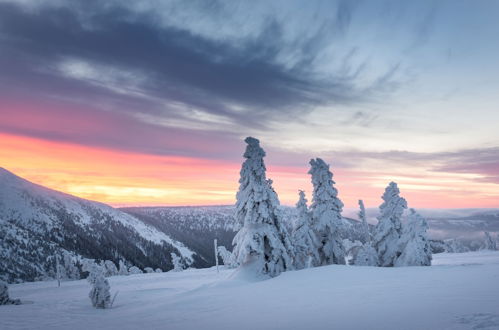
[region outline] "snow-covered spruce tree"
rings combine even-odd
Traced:
[[[233,253],[229,251],[223,246],[218,246],[217,251],[218,255],[222,258],[223,263],[226,268],[236,268],[238,265],[236,261],[235,260]]]
[[[495,241],[492,237],[489,232],[484,232],[485,238],[485,243],[484,247],[485,249],[494,251],[497,250],[497,245]]]
[[[183,271],[183,267],[181,259],[178,255],[172,252],[171,255],[171,261],[174,268],[173,267],[172,271],[177,272]]]
[[[0,281],[0,305],[17,305],[21,304],[21,301],[18,299],[11,299],[9,296],[7,283]]]
[[[310,208],[312,216],[312,226],[317,238],[319,247],[318,252],[320,258],[317,262],[313,260],[313,266],[317,266],[331,264],[345,264],[345,252],[340,235],[339,229],[342,224],[341,212],[344,205],[337,196],[338,192],[334,186],[333,175],[329,170],[329,165],[325,163],[322,159],[317,158],[310,161],[311,168],[308,173],[312,175],[313,193],[312,203]]]
[[[358,201],[360,209],[358,215],[361,222],[362,223],[363,237],[365,243],[371,242],[372,238],[372,237],[366,217],[366,213],[364,203],[362,199]]]
[[[105,260],[103,263],[103,265],[105,277],[108,277],[118,275],[118,269],[114,263],[115,262],[113,262],[109,260]]]
[[[395,182],[391,182],[387,187],[382,197],[384,201],[380,206],[380,214],[378,218],[379,221],[375,229],[373,237],[373,245],[378,254],[379,266],[386,267],[393,267],[396,260],[401,253],[400,248],[399,241],[402,231],[401,222],[401,218],[405,209],[407,209],[407,203],[405,199],[399,196],[400,192]]]
[[[105,277],[103,271],[97,273],[94,280],[92,284],[92,288],[89,294],[93,307],[98,308],[109,308],[111,304],[111,300],[110,287],[109,283]]]
[[[248,145],[244,154],[245,160],[240,171],[239,190],[236,196],[236,220],[240,228],[233,240],[235,261],[248,270],[250,266],[255,273],[274,277],[287,270],[292,269],[292,247],[285,228],[281,222],[281,215],[278,208],[279,202],[277,195],[271,185],[272,181],[266,179],[266,170],[263,159],[265,152],[260,146],[257,139],[249,137],[244,140]]]
[[[125,264],[123,260],[119,260],[119,268],[118,275],[129,275],[127,266]]]
[[[399,267],[402,266],[431,266],[432,252],[427,233],[429,227],[426,219],[419,215],[415,210],[411,208],[407,223],[404,226],[402,235],[399,241],[401,254],[395,261],[395,266]]]
[[[302,269],[310,267],[311,265],[320,263],[320,258],[318,252],[318,240],[311,226],[312,222],[311,214],[308,208],[304,191],[300,190],[299,193],[299,199],[296,204],[297,216],[296,221],[294,224],[292,235],[292,240],[295,251],[294,263],[295,269]]]
[[[357,266],[378,266],[378,255],[376,250],[373,246],[372,241],[372,237],[366,217],[365,207],[363,201],[359,199],[359,204],[360,210],[358,215],[362,223],[364,243],[362,247],[359,248],[356,254],[353,259],[353,264]]]

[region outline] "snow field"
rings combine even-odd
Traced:
[[[119,290],[113,309],[98,310],[92,307],[88,295],[90,287],[86,280],[63,282],[59,289],[56,282],[40,282],[11,285],[9,289],[11,298],[20,298],[24,302],[33,302],[17,306],[0,306],[0,329],[187,329],[422,329],[499,329],[499,251],[482,251],[458,254],[436,254],[431,267],[407,267],[393,268],[334,265],[286,272],[275,278],[262,281],[249,281],[236,270],[221,270],[218,274],[214,268],[204,269],[191,269],[181,272],[157,273],[109,277],[112,295]]]

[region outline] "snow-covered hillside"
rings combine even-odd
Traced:
[[[221,270],[218,274],[214,268],[154,274],[109,277],[112,293],[119,291],[113,309],[97,310],[91,306],[88,294],[90,287],[85,280],[64,282],[59,289],[54,281],[10,285],[11,298],[20,298],[28,304],[16,306],[0,306],[0,326],[1,330],[20,329],[198,329],[327,329],[439,329],[499,329],[499,252],[483,251],[458,254],[439,254],[434,256],[433,266],[390,268],[334,265],[284,273],[273,279],[262,281],[249,281],[235,270]]]
[[[178,252],[188,261],[193,262],[194,252],[181,243],[155,228],[128,214],[101,203],[86,200],[56,191],[34,184],[15,175],[0,167],[0,276],[11,281],[19,279],[30,280],[41,279],[53,276],[55,265],[54,255],[69,254],[76,266],[81,258],[112,260],[117,263],[121,259],[130,265],[156,267],[167,269],[172,268],[169,259],[170,252]]]

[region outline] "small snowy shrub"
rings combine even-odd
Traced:
[[[120,260],[119,263],[119,269],[118,274],[121,275],[129,275],[127,267],[123,261],[124,260]]]
[[[96,277],[91,290],[89,294],[93,307],[98,308],[109,308],[111,304],[110,286],[107,280],[101,271]]]
[[[106,277],[118,275],[118,270],[116,266],[113,262],[109,260],[105,260],[104,265],[104,269],[105,275]]]
[[[6,282],[0,281],[0,305],[17,305],[21,304],[21,301],[18,299],[10,299],[8,292],[8,287]]]
[[[141,269],[135,266],[131,266],[133,267],[130,267],[128,273],[131,274],[141,274],[144,272]]]
[[[359,248],[353,260],[353,264],[356,266],[378,266],[378,256],[377,252],[372,245],[372,243],[368,242]]]
[[[183,266],[181,260],[181,259],[177,254],[173,253],[171,253],[171,261],[174,268],[173,267],[172,271],[177,272],[183,271]]]
[[[154,269],[150,267],[145,267],[144,269],[145,273],[154,273]]]
[[[101,275],[104,276],[104,267],[103,267],[99,265],[94,262],[87,264],[87,270],[89,273],[87,280],[90,284],[94,284],[96,280],[97,277]]]
[[[155,271],[155,273],[161,273],[164,271],[162,269],[158,268],[156,268]]]
[[[485,240],[484,249],[493,251],[497,250],[497,246],[496,242],[492,237],[489,232],[484,232],[485,238]]]
[[[222,259],[224,266],[226,266],[228,268],[236,268],[238,265],[234,258],[234,255],[223,246],[219,246],[218,249],[218,253]]]

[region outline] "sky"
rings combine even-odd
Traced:
[[[298,190],[303,188],[311,199],[309,159],[319,157],[329,163],[340,197],[347,207],[356,207],[358,199],[364,199],[367,207],[378,207],[385,186],[395,180],[411,207],[432,208],[499,207],[499,2],[494,0],[386,1],[262,1],[83,1],[0,0],[0,166],[29,180],[64,192],[114,205],[205,205],[234,203],[246,135],[258,138],[267,155],[264,161],[282,204],[295,204]]]

